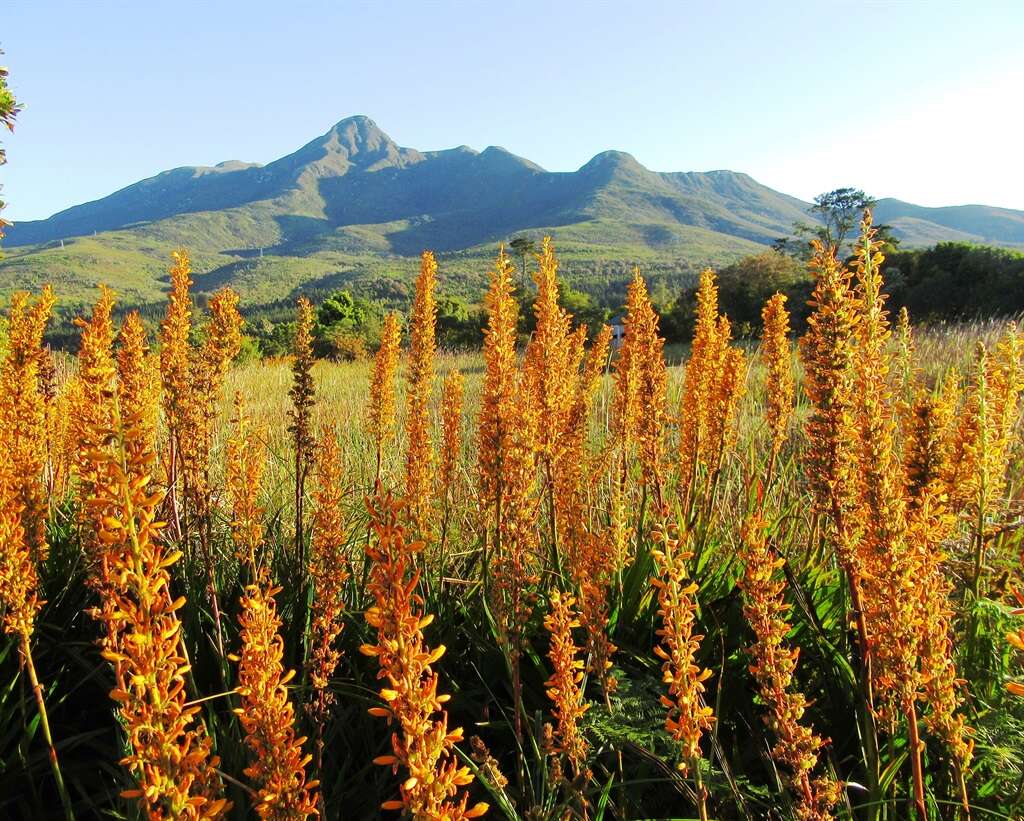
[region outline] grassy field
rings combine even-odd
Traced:
[[[718,311],[713,275],[702,276],[693,346],[664,350],[642,276],[631,282],[623,344],[581,337],[557,302],[557,262],[547,245],[535,264],[537,331],[528,341],[516,338],[513,260],[492,263],[482,352],[434,350],[434,258],[424,255],[410,316],[389,321],[375,360],[340,364],[311,359],[312,307],[300,302],[294,357],[233,366],[240,341],[236,297],[221,290],[202,313],[191,308],[188,267],[178,260],[160,338],[148,340],[133,319],[113,328],[108,293],[83,318],[78,359],[55,357],[40,347],[49,297],[13,301],[0,376],[0,590],[6,635],[0,645],[0,813],[9,818],[394,817],[487,818],[903,819],[1019,818],[1024,810],[1024,630],[1014,592],[1021,576],[1021,338],[1004,321],[919,329],[886,313],[869,224],[851,270],[822,249],[812,264],[818,288],[806,337],[791,339],[783,299],[768,303],[762,341],[738,343]]]

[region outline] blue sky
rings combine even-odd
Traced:
[[[683,2],[302,2],[64,2],[5,0],[0,41],[16,92],[27,103],[15,134],[3,136],[10,164],[0,170],[9,220],[40,218],[171,167],[236,159],[266,162],[288,153],[350,114],[365,113],[401,144],[423,149],[499,144],[552,170],[574,170],[602,149],[623,149],[654,170],[738,169],[777,189],[803,197],[846,184],[932,206],[976,202],[1024,209],[1024,2],[725,3]]]

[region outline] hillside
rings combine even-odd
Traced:
[[[624,152],[603,151],[575,172],[550,172],[497,146],[479,152],[465,146],[428,153],[398,146],[367,117],[349,117],[295,152],[266,165],[229,161],[213,167],[186,167],[163,172],[96,201],[75,206],[43,220],[18,224],[9,231],[0,268],[0,292],[54,281],[71,304],[88,299],[97,281],[108,281],[121,291],[125,302],[142,303],[159,299],[165,284],[163,272],[171,248],[187,246],[196,258],[200,291],[231,281],[250,301],[269,302],[292,297],[296,292],[357,283],[379,290],[381,277],[403,280],[420,250],[429,247],[441,254],[450,290],[476,291],[497,243],[519,233],[555,235],[568,278],[580,284],[604,280],[635,263],[683,277],[703,266],[726,264],[786,234],[794,221],[806,219],[807,203],[763,186],[745,174],[728,171],[655,173]],[[946,239],[968,239],[1009,244],[1024,243],[1024,213],[980,207],[924,209],[894,200],[883,200],[878,215],[911,245]]]
[[[892,225],[897,235],[901,236],[906,244],[913,245],[931,244],[936,241],[955,239],[985,244],[1004,246],[1024,246],[1024,212],[1015,210],[979,205],[971,205],[940,207],[924,207],[890,198],[878,200],[875,210],[877,220]]]

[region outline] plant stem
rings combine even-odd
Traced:
[[[695,757],[691,764],[694,774],[696,797],[697,795],[697,807],[700,821],[708,821],[706,802],[708,794],[703,782],[699,759]]]
[[[19,648],[28,673],[30,682],[35,698],[40,718],[40,725],[46,742],[48,746],[48,756],[66,819],[74,821],[70,797],[67,791],[60,768],[57,753],[53,741],[43,694],[43,690],[38,678],[31,653],[28,633],[21,633]]]
[[[919,736],[918,721],[915,706],[912,699],[906,707],[910,738],[910,754],[912,767],[914,799],[915,808],[920,821],[927,821],[927,817],[924,793],[924,782],[922,769],[921,754],[922,744]]]

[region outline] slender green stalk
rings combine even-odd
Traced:
[[[64,782],[51,732],[41,683],[39,681],[32,657],[29,638],[28,634],[21,634],[20,639],[19,649],[26,668],[31,686],[36,702],[40,718],[40,725],[43,733],[44,739],[48,746],[48,755],[65,817],[69,821],[74,821],[74,816],[71,800]]]

